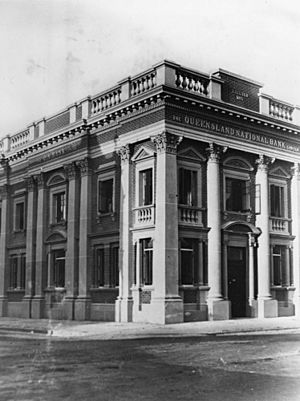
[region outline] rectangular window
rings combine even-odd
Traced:
[[[181,239],[180,244],[180,278],[179,280],[181,285],[192,285],[196,283],[198,279],[197,274],[197,261],[198,257],[197,246],[198,243],[197,240],[186,238],[185,239]]]
[[[276,245],[276,246],[273,247],[273,256],[272,254],[273,260],[273,285],[282,285],[282,264],[283,250],[281,246]]]
[[[25,228],[25,205],[23,201],[15,204],[15,230],[20,231],[24,230]]]
[[[65,250],[60,249],[62,250],[56,250],[52,252],[52,285],[57,288],[64,288],[65,286]]]
[[[183,205],[192,206],[197,206],[197,172],[195,171],[183,168],[179,168],[179,204]]]
[[[153,177],[152,168],[141,171],[140,170],[139,177],[139,206],[143,206],[152,205],[153,203]]]
[[[104,275],[105,263],[104,252],[104,248],[96,248],[95,251],[95,263],[94,267],[93,284],[94,287],[103,287],[104,285]]]
[[[111,246],[110,251],[110,285],[113,286],[119,286],[119,246],[116,244],[115,244]]]
[[[66,221],[66,196],[65,192],[61,192],[59,193],[55,193],[53,196],[53,222],[56,223],[61,223]]]
[[[141,245],[141,284],[144,285],[152,285],[153,281],[153,243],[152,239],[148,238],[146,239],[142,239],[140,243]]]
[[[271,209],[271,216],[278,217],[284,217],[285,213],[284,208],[284,187],[282,186],[272,184],[270,187],[270,191]]]
[[[250,207],[249,181],[226,177],[226,210],[236,212],[245,212],[249,211]]]
[[[10,280],[9,287],[12,289],[17,289],[18,287],[18,256],[16,255],[12,255],[10,258]]]
[[[98,212],[102,214],[108,213],[112,213],[113,211],[113,192],[114,182],[113,178],[105,180],[102,180],[98,182]]]

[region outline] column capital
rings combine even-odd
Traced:
[[[66,175],[69,180],[71,179],[75,179],[76,177],[77,167],[76,169],[76,164],[75,162],[71,162],[71,163],[64,165],[64,170]]]
[[[0,187],[0,192],[2,199],[6,199],[9,196],[10,188],[8,184],[5,184]]]
[[[29,176],[26,178],[26,182],[28,191],[33,191],[35,189],[36,183],[36,177],[32,175],[33,176]]]
[[[293,166],[290,168],[292,176],[296,178],[300,179],[300,163],[295,162]]]
[[[275,160],[275,158],[273,158],[266,156],[262,154],[260,154],[258,159],[256,159],[257,169],[261,171],[266,172],[268,171],[269,165],[273,164]]]
[[[76,162],[76,166],[79,168],[81,176],[85,176],[90,174],[91,172],[90,163],[90,159],[87,157],[83,159]]]
[[[177,147],[181,142],[183,138],[181,137],[183,136],[178,136],[170,133],[166,131],[163,131],[163,132],[151,138],[152,142],[156,145],[156,148],[159,153],[164,152],[175,154],[177,153]]]
[[[228,148],[229,147],[224,147],[216,144],[214,143],[210,143],[208,148],[206,148],[206,150],[208,157],[208,161],[214,162],[217,163],[220,161],[222,154],[226,152]]]
[[[36,174],[35,179],[36,181],[39,189],[44,188],[46,183],[45,180],[46,182],[45,178],[45,174],[43,173],[41,173],[37,175]]]
[[[122,146],[116,150],[116,152],[120,158],[122,162],[129,162],[130,160],[130,148],[129,144],[125,144],[127,145]]]

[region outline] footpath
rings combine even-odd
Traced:
[[[163,325],[158,324],[142,323],[91,322],[66,321],[62,321],[47,319],[38,319],[0,318],[0,334],[15,333],[41,334],[63,339],[71,338],[109,340],[116,339],[130,339],[160,337],[192,337],[212,335],[230,335],[253,334],[265,334],[300,333],[300,320],[293,317],[282,317],[278,318],[256,319],[238,319],[221,321],[186,322],[186,323]]]

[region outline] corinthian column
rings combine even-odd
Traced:
[[[80,170],[81,182],[80,190],[79,233],[79,262],[78,285],[78,296],[75,302],[75,307],[74,318],[77,320],[88,320],[90,317],[90,305],[91,301],[89,291],[91,280],[89,269],[90,256],[89,241],[88,235],[90,231],[91,217],[91,196],[92,194],[91,179],[92,172],[89,165],[89,159],[87,158],[76,163]],[[72,282],[69,287],[69,294],[74,288],[74,277],[71,277]],[[69,254],[74,256],[75,249],[72,249],[74,244],[68,248]],[[76,190],[74,185],[73,194]],[[75,212],[75,208],[72,213],[73,215]],[[72,224],[76,224],[74,220]]]
[[[271,159],[261,154],[257,162],[256,185],[259,185],[260,189],[260,212],[257,216],[256,220],[256,224],[261,230],[261,234],[258,240],[258,298],[257,296],[258,317],[262,318],[267,317],[276,317],[278,314],[277,301],[272,299],[270,291],[270,286],[271,282],[270,277],[270,245],[269,222],[269,200],[268,177],[268,171],[269,165],[272,161]]]
[[[221,262],[222,258],[221,225],[220,204],[221,206],[220,181],[220,156],[224,150],[223,148],[212,143],[208,149],[207,174],[207,224],[210,229],[208,233],[208,284],[210,288],[208,296],[208,316],[209,320],[217,320],[228,319],[230,314],[229,301],[224,300],[222,292],[222,266]]]
[[[128,144],[118,149],[117,153],[120,157],[121,163],[121,178],[120,201],[120,255],[119,288],[119,295],[116,301],[115,308],[115,320],[118,322],[131,322],[133,317],[132,316],[133,300],[131,291],[131,287],[133,283],[132,258],[132,253],[131,251],[132,245],[130,229],[130,213],[131,207],[130,184],[131,165],[130,158],[130,149]]]
[[[178,190],[177,175],[177,146],[181,142],[182,138],[167,132],[164,132],[152,138],[156,146],[157,150],[156,177],[156,207],[155,234],[153,248],[153,289],[152,312],[153,316],[152,320],[161,323],[174,323],[183,321],[183,303],[178,291],[178,207],[177,194]]]
[[[8,269],[8,255],[7,246],[9,231],[10,233],[9,227],[10,205],[9,188],[8,184],[1,187],[1,220],[0,247],[0,317],[7,316],[7,299],[6,292],[8,285],[9,270]]]
[[[295,313],[296,317],[300,318],[300,201],[299,203],[300,195],[300,163],[295,163],[293,170],[293,176],[291,184],[292,216],[292,235],[295,236],[293,247],[293,268],[294,284],[296,288],[294,296]]]

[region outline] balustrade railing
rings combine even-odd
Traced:
[[[152,206],[144,206],[134,209],[135,217],[135,224],[138,225],[150,225],[154,224],[154,217],[155,209],[154,205],[150,205]]]
[[[179,205],[178,209],[178,213],[179,223],[183,224],[196,225],[202,225],[203,223],[202,215],[204,210],[203,208],[193,207],[191,206]]]
[[[106,110],[114,106],[115,106],[121,102],[121,87],[118,87],[99,95],[95,97],[91,100],[91,113],[92,115]]]
[[[176,73],[176,77],[175,84],[178,88],[195,93],[206,96],[208,96],[209,92],[208,88],[209,86],[210,81],[208,77],[183,69],[177,69]]]
[[[286,218],[274,217],[270,217],[270,231],[278,233],[288,233],[289,231],[289,223],[290,219]]]
[[[156,71],[154,70],[147,73],[132,79],[131,84],[131,88],[130,92],[131,96],[135,96],[145,92],[155,87],[156,85]]]
[[[19,147],[23,145],[29,141],[29,129],[27,129],[11,136],[11,150],[12,150]]]
[[[275,117],[285,120],[292,121],[292,119],[294,108],[293,106],[289,106],[287,105],[276,101],[270,100],[269,107],[269,114]]]

